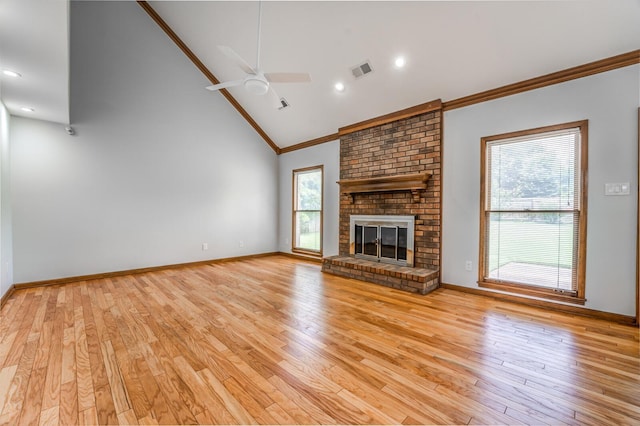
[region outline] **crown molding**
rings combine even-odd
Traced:
[[[213,85],[221,83],[215,76],[193,52],[180,38],[166,22],[152,7],[146,0],[137,0],[137,2],[153,20],[202,73]],[[229,92],[225,89],[218,90],[240,114],[256,131],[273,150],[276,154],[280,154],[280,149],[275,143]]]
[[[408,118],[428,112],[441,109],[442,101],[438,99],[433,101],[418,105],[388,114],[377,117],[347,126],[340,128],[338,133],[334,133],[286,147],[280,149],[280,153],[286,153],[333,141],[341,139],[340,137],[357,131],[378,126],[402,119]]]
[[[432,101],[394,112],[357,123],[347,126],[339,128],[338,133],[339,136],[343,136],[348,134],[400,120],[423,114],[429,112],[439,110],[442,108],[442,103],[440,99]]]
[[[328,135],[313,139],[290,146],[281,148],[280,153],[282,154],[302,149],[332,141],[339,140],[340,135],[338,133],[334,133]]]
[[[538,77],[507,85],[449,101],[443,103],[443,110],[445,111],[460,108],[487,101],[516,94],[585,77],[640,63],[640,50],[636,50],[630,52],[596,61]]]

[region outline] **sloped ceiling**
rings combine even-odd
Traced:
[[[614,1],[531,1],[491,2],[426,1],[350,2],[334,1],[306,2],[264,2],[261,41],[261,66],[266,71],[309,71],[313,77],[310,84],[280,84],[275,86],[279,94],[287,99],[292,107],[280,111],[271,107],[266,97],[251,95],[241,87],[229,89],[231,93],[275,142],[281,148],[336,132],[340,127],[439,98],[446,101],[634,50],[640,48],[640,0]],[[258,2],[166,2],[150,2],[170,26],[221,81],[240,79],[244,75],[215,46],[229,45],[251,65],[255,62],[257,40]],[[351,75],[350,68],[366,60],[371,62],[375,72],[357,80]],[[407,65],[402,69],[394,68],[393,60],[398,55],[406,56]],[[343,81],[347,89],[339,94],[332,86],[338,81]]]
[[[16,71],[21,74],[20,78],[9,77],[0,73],[0,94],[2,101],[12,115],[28,117],[65,124],[69,124],[69,61],[68,0],[1,0],[0,5],[0,69]],[[23,112],[22,107],[34,108],[32,112]]]
[[[565,1],[264,1],[262,11],[261,68],[268,72],[287,71],[308,71],[313,78],[310,84],[274,84],[278,94],[289,102],[290,107],[282,110],[273,109],[267,98],[249,94],[242,87],[230,88],[230,93],[275,143],[282,148],[335,133],[341,127],[436,99],[446,101],[635,50],[640,49],[640,0],[578,0]],[[220,81],[241,79],[243,74],[216,46],[230,46],[251,65],[255,65],[258,36],[258,3],[253,1],[151,1],[150,5]],[[369,59],[375,71],[356,81],[349,69]],[[7,40],[3,28],[0,56],[18,41]],[[403,54],[407,63],[403,69],[395,68],[393,60]],[[44,0],[3,0],[26,4],[48,2]],[[44,56],[39,50],[24,50],[23,56]],[[333,87],[338,80],[345,84],[346,90],[340,94]],[[3,101],[13,92],[5,88],[3,79]],[[22,14],[21,24],[30,24]],[[46,35],[36,35],[44,44]],[[212,91],[211,98],[222,96]],[[63,115],[53,121],[65,121]]]

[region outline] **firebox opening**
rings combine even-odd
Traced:
[[[356,257],[380,262],[406,266],[413,266],[414,225],[415,221],[415,216],[351,215],[350,220],[350,254]]]

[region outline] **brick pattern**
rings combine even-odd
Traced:
[[[340,146],[340,179],[354,179],[415,173],[427,171],[432,174],[426,190],[420,193],[420,202],[414,202],[410,192],[356,194],[353,203],[350,196],[342,194],[340,199],[339,252],[341,256],[349,256],[349,215],[416,215],[414,267],[437,270],[439,266],[440,236],[440,210],[441,114],[439,110],[352,133],[341,137]]]
[[[419,268],[405,267],[368,261],[351,257],[339,256],[331,256],[323,259],[322,271],[325,272],[349,278],[357,279],[383,285],[389,287],[421,294],[426,294],[436,289],[439,284],[438,271]]]

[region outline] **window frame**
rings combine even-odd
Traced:
[[[291,251],[295,253],[303,254],[308,256],[319,257],[323,257],[323,226],[324,220],[323,216],[324,206],[324,165],[316,165],[318,166],[313,166],[292,170],[292,228]],[[321,194],[320,210],[297,210],[297,174],[308,173],[316,170],[320,172],[321,178]],[[318,251],[299,247],[296,247],[296,216],[298,212],[320,212],[320,247]]]
[[[588,119],[566,123],[495,135],[481,138],[481,155],[480,228],[478,282],[479,287],[552,300],[584,305],[586,301],[585,294],[586,252],[587,226],[588,140]],[[576,276],[576,294],[561,292],[551,288],[512,282],[494,280],[487,278],[488,274],[486,270],[486,234],[488,230],[487,221],[489,210],[486,199],[488,188],[487,146],[489,142],[537,135],[557,131],[567,130],[577,127],[580,135],[580,145],[579,150],[580,160],[576,167],[581,167],[578,174],[580,181],[577,247]]]

